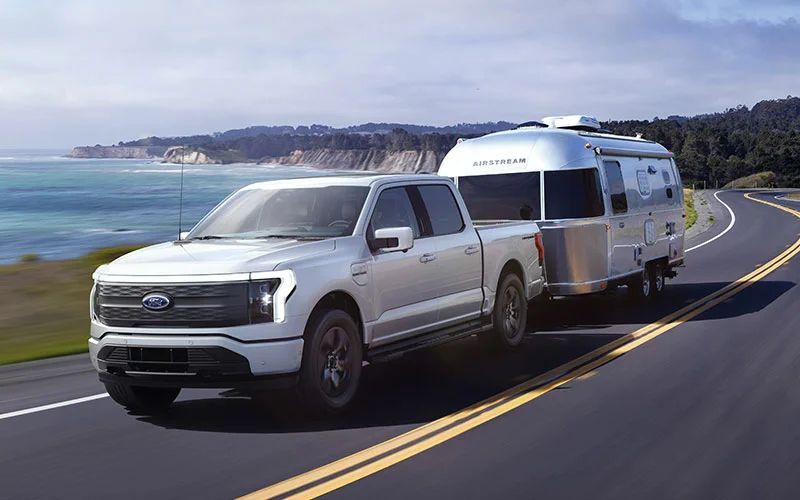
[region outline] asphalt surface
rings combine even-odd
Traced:
[[[720,196],[736,213],[734,228],[713,242],[691,251],[678,277],[668,282],[664,297],[657,303],[636,307],[622,290],[614,294],[551,301],[533,308],[529,322],[536,327],[520,350],[504,357],[483,353],[472,338],[408,356],[394,362],[366,367],[356,407],[347,415],[331,421],[313,421],[279,395],[257,400],[221,396],[215,391],[185,391],[168,415],[153,418],[130,415],[107,398],[8,418],[3,414],[103,392],[84,355],[0,368],[0,498],[233,498],[314,469],[447,415],[572,360],[710,294],[773,259],[799,238],[800,218],[749,200],[733,190]],[[617,359],[514,410],[409,459],[332,492],[329,496],[344,498],[636,498],[797,498],[800,493],[800,356],[800,259],[795,258],[734,296]],[[689,248],[721,233],[731,222],[726,208],[716,205],[713,229],[686,243]],[[756,195],[774,203],[776,193]],[[797,203],[780,202],[797,210]]]

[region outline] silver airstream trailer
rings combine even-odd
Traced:
[[[544,235],[547,291],[554,296],[588,294],[627,284],[634,294],[643,297],[657,296],[664,288],[665,278],[675,277],[675,268],[683,264],[685,219],[683,193],[673,154],[657,143],[639,138],[612,135],[603,131],[595,118],[584,116],[547,117],[540,122],[528,122],[515,129],[459,142],[444,158],[437,174],[454,179],[474,220],[529,219],[538,221]]]

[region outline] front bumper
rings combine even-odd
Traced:
[[[247,382],[265,377],[274,378],[283,375],[295,374],[300,370],[303,348],[303,338],[254,342],[241,342],[224,336],[204,335],[146,335],[124,334],[109,332],[99,338],[89,338],[89,350],[92,363],[101,375],[102,380],[112,380],[133,385],[156,385],[164,387],[238,387]]]

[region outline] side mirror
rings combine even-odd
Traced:
[[[189,231],[179,232],[179,240],[183,240],[187,238],[189,233]]]
[[[374,231],[374,238],[368,241],[370,249],[374,251],[381,249],[389,252],[404,251],[413,247],[413,230],[409,227],[395,227],[379,229]]]

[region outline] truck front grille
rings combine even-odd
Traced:
[[[110,326],[127,327],[219,327],[249,324],[248,305],[248,283],[197,284],[187,285],[159,285],[155,284],[129,285],[107,284],[98,283],[96,287],[94,301],[95,313],[100,322]],[[171,301],[170,306],[162,310],[151,310],[144,307],[143,299],[151,293],[169,297]]]

